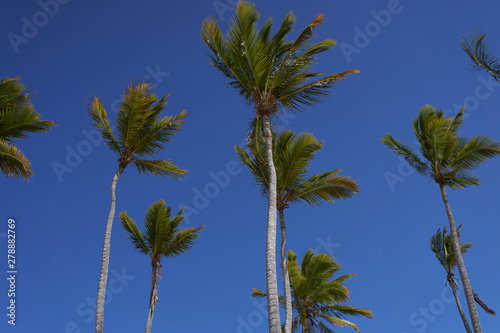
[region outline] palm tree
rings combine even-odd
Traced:
[[[324,201],[333,203],[337,199],[344,199],[352,196],[359,191],[356,182],[349,177],[339,175],[340,170],[318,173],[308,178],[309,164],[313,159],[316,152],[322,148],[322,144],[312,134],[306,133],[295,134],[291,131],[282,131],[277,137],[273,134],[273,155],[277,178],[277,207],[281,230],[281,257],[284,283],[285,319],[285,331],[290,332],[292,328],[292,306],[289,276],[287,268],[286,245],[286,231],[284,211],[292,203],[305,202],[313,206],[318,206]],[[267,172],[267,165],[264,154],[265,145],[260,134],[263,126],[259,120],[255,120],[252,125],[253,130],[250,135],[248,146],[252,155],[240,146],[235,147],[240,161],[247,166],[256,181],[260,186],[263,195],[268,196],[269,176]]]
[[[145,218],[145,229],[144,233],[141,232],[134,220],[129,217],[126,211],[120,213],[120,219],[123,227],[129,235],[129,239],[134,247],[139,253],[149,256],[151,260],[152,272],[151,276],[152,280],[149,305],[148,315],[145,332],[150,333],[152,328],[153,314],[158,301],[157,292],[158,284],[161,277],[162,268],[161,261],[162,257],[171,258],[178,256],[189,251],[194,244],[195,240],[200,236],[199,232],[204,226],[196,228],[192,227],[179,230],[179,226],[184,218],[183,213],[183,209],[173,217],[171,217],[172,207],[167,207],[164,200],[153,203],[148,209]]]
[[[486,34],[482,35],[476,35],[472,34],[463,38],[461,42],[461,48],[465,51],[472,61],[471,65],[473,69],[478,70],[486,70],[488,74],[492,76],[497,82],[500,82],[500,59],[496,55],[491,52],[488,45],[485,40]]]
[[[115,191],[118,178],[129,164],[134,164],[138,172],[157,176],[179,178],[188,171],[175,166],[170,160],[153,160],[146,157],[154,157],[164,148],[164,144],[170,142],[172,137],[180,128],[187,113],[182,111],[174,117],[168,116],[160,117],[161,110],[165,109],[167,94],[160,99],[152,92],[152,87],[147,83],[129,84],[124,93],[116,117],[116,130],[112,129],[107,118],[107,114],[98,97],[95,97],[89,106],[89,115],[102,136],[109,149],[118,155],[118,168],[113,178],[111,186],[111,206],[106,226],[98,291],[96,307],[96,333],[103,333],[104,305],[109,263],[111,231],[115,212]]]
[[[440,229],[430,238],[431,248],[439,262],[445,269],[447,276],[447,282],[452,290],[457,306],[465,328],[468,333],[472,333],[465,315],[463,312],[458,296],[457,291],[458,287],[453,270],[457,265],[457,261],[453,250],[453,246],[451,236],[447,232],[446,227],[444,227],[442,234]],[[472,245],[474,243],[461,243],[460,248],[461,254],[464,255]],[[460,237],[460,232],[461,224],[457,229],[458,236]]]
[[[447,275],[447,282],[452,290],[458,309],[466,330],[468,333],[472,333],[465,315],[463,312],[458,296],[457,291],[459,287],[454,274],[453,271],[457,266],[457,260],[453,248],[451,236],[447,232],[447,227],[445,226],[442,232],[439,228],[436,233],[430,238],[431,250],[435,253],[436,257],[445,270]],[[489,314],[495,315],[495,312],[485,304],[477,294],[473,291],[475,301]],[[460,243],[460,248],[462,256],[467,252],[474,243]],[[457,229],[457,234],[460,239],[460,230],[463,225],[459,225]]]
[[[254,5],[243,0],[237,4],[235,17],[231,23],[228,35],[224,37],[216,20],[209,17],[203,22],[201,36],[211,51],[209,55],[212,64],[230,81],[230,85],[241,95],[247,104],[254,106],[255,114],[263,119],[269,178],[269,190],[266,245],[266,279],[268,298],[269,327],[270,333],[280,333],[280,322],[277,283],[276,258],[276,175],[273,163],[272,150],[271,117],[281,110],[302,110],[304,106],[308,106],[320,101],[337,82],[348,75],[357,71],[353,70],[317,78],[321,73],[313,72],[311,68],[318,54],[328,50],[336,43],[330,39],[315,43],[310,42],[315,30],[323,21],[324,15],[319,15],[300,33],[295,41],[287,42],[287,36],[292,30],[296,19],[292,13],[287,14],[277,32],[271,36],[272,20],[268,19],[261,28],[257,30],[256,23],[261,16]]]
[[[49,131],[51,127],[55,126],[55,122],[44,120],[40,120],[40,116],[31,102],[31,93],[26,90],[19,77],[13,78],[6,78],[0,81],[0,170],[5,176],[17,179],[22,179],[28,181],[33,174],[30,162],[23,152],[16,147],[17,139],[25,139],[28,133],[39,133]]]
[[[293,319],[294,332],[300,324],[303,333],[311,333],[315,332],[328,333],[334,332],[330,326],[339,327],[348,326],[361,333],[357,325],[345,319],[349,315],[373,318],[373,312],[368,309],[356,308],[345,303],[350,299],[349,295],[350,291],[342,283],[357,274],[346,274],[331,280],[334,274],[340,270],[341,265],[337,264],[332,256],[324,253],[315,254],[311,249],[306,252],[299,267],[296,253],[288,250],[288,265],[292,289],[293,305],[296,315]],[[253,288],[252,297],[267,297],[266,293]]]
[[[500,153],[500,143],[486,136],[476,136],[471,139],[459,137],[458,129],[463,121],[463,108],[455,118],[444,117],[442,112],[432,106],[426,105],[420,109],[419,115],[413,122],[413,128],[420,146],[421,156],[409,145],[395,139],[387,132],[382,140],[387,147],[394,151],[396,155],[404,157],[408,163],[422,175],[430,176],[439,186],[449,221],[453,248],[456,255],[457,264],[466,297],[474,333],[482,332],[468,276],[461,253],[457,229],[447,197],[446,186],[453,188],[463,188],[473,185],[479,185],[479,178],[469,171]]]

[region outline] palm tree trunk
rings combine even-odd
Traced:
[[[151,333],[152,327],[153,316],[155,308],[157,301],[157,291],[158,279],[157,281],[158,275],[158,268],[159,262],[153,262],[152,265],[152,282],[151,287],[150,298],[148,314],[147,322],[145,330],[145,333]]]
[[[269,333],[281,333],[281,326],[279,308],[277,280],[276,255],[276,233],[277,221],[276,211],[277,207],[276,203],[277,185],[277,181],[276,172],[273,159],[272,142],[272,135],[270,125],[270,116],[266,114],[262,115],[265,139],[266,153],[269,175],[268,210],[266,244],[266,276],[267,298],[267,303],[269,322]]]
[[[468,276],[464,263],[461,251],[457,231],[456,225],[450,208],[446,191],[444,184],[439,184],[444,204],[445,204],[446,210],[450,225],[450,230],[452,238],[453,247],[454,251],[457,261],[457,265],[462,283],[464,292],[469,310],[469,312],[474,333],[482,333],[478,315],[475,304],[473,293]]]
[[[452,290],[460,315],[464,324],[465,330],[466,328],[467,333],[472,333],[471,329],[470,328],[466,317],[463,311],[458,297],[457,292],[454,286],[450,282],[450,287]]]
[[[279,213],[281,232],[281,255],[285,295],[284,294],[285,302],[285,328],[284,333],[291,333],[292,329],[292,305],[290,283],[290,279],[288,271],[287,263],[286,248],[286,231],[284,215],[284,209],[278,209]]]
[[[110,245],[112,225],[115,213],[115,208],[116,198],[115,193],[117,181],[124,169],[119,167],[113,178],[111,188],[111,206],[106,226],[102,257],[101,269],[96,304],[96,316],[95,333],[103,333],[104,307],[105,298],[109,264]]]

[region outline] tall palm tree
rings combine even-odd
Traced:
[[[96,333],[103,333],[104,305],[109,263],[111,231],[115,212],[115,204],[116,200],[115,191],[118,178],[129,164],[134,164],[138,172],[157,176],[179,178],[188,171],[175,166],[170,160],[159,160],[147,159],[156,156],[163,149],[165,144],[171,141],[172,136],[179,130],[187,113],[182,111],[174,117],[168,116],[160,117],[161,110],[165,109],[167,94],[160,99],[152,92],[151,84],[146,83],[128,84],[122,97],[116,117],[116,129],[112,130],[107,117],[107,113],[98,97],[95,97],[89,106],[89,115],[102,136],[109,149],[118,155],[118,168],[113,178],[111,186],[111,206],[106,226],[96,307]]]
[[[431,177],[439,186],[449,221],[453,248],[456,255],[457,264],[466,297],[474,333],[482,332],[474,300],[473,293],[461,253],[459,239],[456,226],[447,197],[446,186],[453,188],[463,188],[473,185],[479,185],[479,178],[470,171],[491,158],[500,154],[500,143],[486,136],[476,136],[470,139],[459,137],[458,128],[463,122],[463,109],[453,118],[443,116],[443,111],[438,110],[432,106],[426,105],[420,109],[419,115],[413,122],[413,128],[420,146],[420,156],[412,147],[393,138],[388,132],[381,141],[396,154],[405,158],[407,162],[421,174]]]
[[[500,58],[491,52],[488,45],[485,40],[486,34],[480,35],[476,34],[472,34],[462,38],[461,47],[467,54],[470,58],[472,62],[472,68],[479,70],[485,70],[490,75],[498,82],[500,82]]]
[[[129,239],[134,247],[139,253],[149,256],[151,260],[152,272],[151,276],[152,280],[148,314],[145,332],[151,333],[154,310],[158,301],[157,290],[162,271],[161,259],[164,257],[171,258],[178,256],[189,251],[194,244],[195,240],[200,236],[199,232],[204,226],[196,228],[192,227],[179,230],[179,226],[184,218],[183,213],[183,209],[173,217],[171,217],[172,207],[167,207],[164,200],[153,203],[148,209],[145,218],[145,229],[144,233],[141,232],[134,220],[129,217],[126,211],[120,213],[120,219],[123,227],[129,235]]]
[[[447,227],[444,227],[442,233],[440,229],[430,238],[431,250],[435,253],[436,257],[445,270],[447,275],[447,282],[452,290],[457,306],[465,328],[468,333],[472,333],[465,315],[463,312],[458,296],[457,291],[459,287],[454,274],[453,271],[457,266],[457,259],[453,247],[451,235],[447,234]],[[477,293],[476,294],[473,289],[474,298],[477,304],[479,304],[485,311],[487,313],[494,316],[496,313],[484,303]],[[474,243],[460,243],[461,254],[464,255]],[[457,234],[460,240],[460,230],[463,225],[459,225],[457,229]]]
[[[13,78],[6,78],[0,81],[0,171],[7,177],[18,179],[22,179],[28,181],[33,174],[30,162],[23,152],[16,147],[17,139],[25,139],[28,133],[39,133],[48,131],[55,125],[54,121],[40,120],[40,116],[31,102],[31,93],[26,90],[19,77]]]
[[[285,332],[292,332],[292,306],[289,276],[287,268],[286,245],[286,231],[284,211],[292,203],[305,202],[313,206],[318,206],[324,201],[333,203],[335,200],[349,198],[359,191],[356,182],[349,177],[339,175],[340,170],[318,173],[309,177],[307,175],[310,169],[309,164],[314,157],[315,153],[322,148],[322,144],[310,133],[301,133],[297,135],[291,131],[282,131],[277,138],[273,134],[273,155],[277,178],[277,207],[281,230],[281,257],[284,283],[285,317]],[[266,171],[267,165],[264,154],[265,148],[261,133],[262,123],[256,119],[253,123],[248,145],[251,155],[246,150],[239,146],[235,146],[240,161],[247,166],[256,181],[260,186],[263,195],[268,196],[269,182],[269,175]]]
[[[332,280],[333,275],[339,271],[342,265],[335,263],[333,256],[323,253],[315,254],[311,249],[306,252],[299,267],[296,254],[289,249],[288,254],[288,264],[292,290],[293,305],[296,315],[293,319],[294,332],[300,324],[303,333],[334,333],[332,327],[343,327],[348,326],[360,333],[359,326],[345,319],[348,315],[372,318],[374,313],[368,309],[358,308],[345,304],[349,299],[350,290],[342,283],[357,274],[353,273],[340,276]],[[266,293],[253,288],[252,297],[267,297]]]
[[[261,28],[257,30],[256,23],[261,16],[253,4],[241,0],[236,7],[236,14],[230,25],[228,36],[223,36],[216,20],[209,17],[203,22],[201,36],[211,51],[209,55],[211,62],[224,76],[230,80],[229,84],[241,95],[247,104],[254,106],[255,114],[262,118],[266,145],[266,160],[268,164],[269,182],[269,191],[266,248],[266,279],[268,298],[269,327],[270,333],[280,333],[280,322],[277,283],[276,254],[276,175],[273,163],[272,150],[271,117],[281,110],[302,110],[304,106],[308,106],[320,101],[337,82],[348,75],[358,71],[352,70],[318,78],[322,73],[313,72],[311,68],[318,54],[328,50],[336,43],[330,39],[312,44],[310,40],[314,35],[314,30],[323,22],[324,14],[319,15],[300,33],[295,41],[286,42],[296,20],[292,12],[286,15],[279,29],[275,34],[271,34],[273,23],[271,19],[267,20]]]

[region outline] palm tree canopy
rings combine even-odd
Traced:
[[[478,135],[470,139],[459,137],[458,127],[463,123],[463,109],[453,118],[443,116],[444,112],[426,104],[420,110],[419,116],[413,122],[413,129],[420,145],[420,154],[411,146],[395,139],[387,132],[381,141],[397,155],[404,157],[407,162],[421,174],[430,176],[438,183],[454,188],[462,188],[472,185],[479,185],[479,178],[470,171],[491,158],[500,154],[500,143],[487,136]]]
[[[27,158],[15,145],[18,139],[23,139],[27,138],[28,133],[39,133],[48,131],[55,125],[54,121],[40,120],[40,116],[31,102],[31,93],[26,90],[19,77],[14,78],[6,78],[0,81],[0,171],[8,177],[17,178],[21,178],[27,181],[32,175],[31,164]]]
[[[493,53],[491,51],[488,45],[485,40],[486,34],[481,35],[479,34],[472,34],[462,38],[461,47],[465,51],[472,61],[471,65],[473,69],[478,70],[485,70],[494,78],[498,81],[500,78],[500,58]]]
[[[273,132],[273,154],[274,164],[277,171],[277,196],[280,203],[286,206],[290,203],[297,202],[305,202],[314,206],[320,205],[323,201],[332,202],[337,199],[344,199],[352,196],[359,191],[356,181],[349,177],[340,175],[340,170],[336,170],[318,173],[312,176],[308,176],[310,169],[309,165],[317,151],[322,148],[322,144],[311,133],[302,133],[296,134],[289,130],[285,130],[278,135]],[[269,180],[265,151],[265,143],[262,135],[262,122],[257,118],[251,122],[252,131],[249,136],[248,143],[249,152],[236,144],[235,149],[241,162],[246,165],[260,188],[263,195],[268,196]]]
[[[120,155],[119,161],[120,167],[124,168],[129,164],[133,163],[139,172],[163,177],[168,176],[178,178],[188,171],[175,166],[170,160],[156,160],[146,159],[146,157],[154,157],[160,150],[164,149],[164,145],[169,142],[183,123],[183,118],[188,114],[184,110],[175,116],[160,116],[161,111],[166,107],[168,94],[159,99],[152,91],[152,86],[148,83],[128,84],[121,100],[116,117],[116,128],[112,129],[107,117],[107,113],[98,97],[93,98],[89,106],[89,115],[102,136],[106,145],[114,152]]]
[[[127,231],[129,239],[136,250],[141,254],[150,256],[153,261],[163,256],[170,258],[180,255],[190,250],[196,239],[200,236],[199,231],[206,226],[196,228],[192,227],[179,230],[179,226],[182,222],[184,217],[182,208],[175,216],[172,216],[172,207],[168,207],[163,200],[159,200],[151,205],[146,212],[145,221],[145,229],[144,233],[140,231],[138,226],[134,220],[128,216],[126,211],[120,213],[120,218],[123,228]]]
[[[369,318],[373,318],[373,312],[368,309],[356,308],[345,303],[350,300],[350,292],[343,283],[356,274],[346,274],[333,279],[333,276],[340,270],[341,266],[335,262],[333,256],[323,253],[315,254],[312,250],[308,250],[305,254],[300,265],[297,259],[297,255],[291,251],[288,252],[288,266],[292,290],[293,308],[297,314],[294,318],[294,327],[306,320],[310,322],[311,332],[323,332],[328,333],[333,331],[330,326],[341,327],[349,326],[359,332],[360,331],[357,325],[344,319],[349,315],[358,316],[363,316]],[[252,297],[266,297],[266,293],[262,292],[257,289],[253,289]]]
[[[332,40],[325,40],[318,42],[310,41],[314,36],[314,30],[323,23],[324,14],[317,16],[299,35],[295,41],[287,41],[288,34],[292,32],[296,19],[292,12],[286,15],[278,30],[272,35],[273,20],[269,18],[259,30],[256,25],[261,15],[256,9],[254,4],[244,1],[239,1],[236,7],[236,12],[230,24],[228,35],[223,35],[216,19],[210,18],[206,19],[202,26],[201,36],[210,49],[209,56],[212,64],[226,77],[230,80],[229,85],[236,89],[248,104],[254,104],[258,112],[270,114],[277,112],[280,107],[289,110],[302,110],[303,106],[311,105],[320,101],[337,82],[351,73],[358,73],[357,69],[325,76],[311,69],[318,54],[327,51],[336,43]]]
[[[445,269],[448,275],[457,266],[457,262],[453,247],[451,234],[447,234],[447,228],[446,225],[441,233],[441,229],[438,229],[436,233],[430,238],[431,248],[432,252],[436,255],[436,257],[439,262]],[[466,253],[474,243],[460,243],[460,249],[462,254]],[[458,236],[460,237],[460,230],[462,226],[461,224],[457,229]]]

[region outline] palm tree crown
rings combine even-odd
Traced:
[[[119,165],[123,170],[130,164],[134,164],[139,172],[163,177],[168,176],[177,178],[186,173],[187,171],[176,166],[169,160],[155,160],[145,159],[145,157],[152,157],[158,154],[171,139],[175,132],[179,130],[184,118],[187,114],[184,110],[174,117],[170,116],[159,117],[161,112],[165,107],[168,94],[159,99],[152,91],[152,86],[148,83],[129,84],[125,91],[118,109],[115,130],[112,129],[107,117],[107,113],[98,97],[94,98],[89,107],[89,115],[100,132],[106,144],[111,150],[119,155]]]
[[[336,170],[318,173],[312,176],[308,176],[310,169],[309,165],[317,151],[323,148],[322,144],[311,133],[302,133],[296,134],[289,130],[285,130],[278,135],[273,132],[273,152],[274,164],[277,171],[277,194],[278,210],[287,208],[291,202],[305,202],[313,206],[317,206],[324,202],[333,202],[338,199],[349,198],[359,191],[356,181],[346,176],[339,175],[340,170]],[[269,178],[265,156],[265,143],[262,136],[262,123],[257,119],[252,122],[252,130],[250,134],[248,146],[250,153],[239,146],[234,146],[241,162],[246,165],[259,186],[263,195],[268,196]]]
[[[453,271],[457,266],[457,261],[453,247],[451,235],[447,233],[447,229],[446,225],[441,233],[441,229],[438,229],[436,233],[430,238],[431,248],[432,251],[435,255],[440,264],[442,265],[445,270],[447,274],[447,282],[453,287],[458,289],[458,285],[455,280],[455,276]],[[466,253],[474,243],[461,243],[460,248],[462,255]],[[457,233],[460,238],[460,230],[462,226],[460,225],[457,229]]]
[[[481,135],[468,139],[459,136],[458,129],[463,122],[463,109],[453,118],[443,116],[443,112],[430,105],[426,105],[420,109],[419,115],[413,122],[413,128],[420,146],[420,157],[412,147],[393,138],[390,134],[386,133],[382,141],[386,146],[394,151],[398,155],[404,157],[406,161],[422,175],[427,175],[434,179],[436,183],[455,188],[463,188],[473,185],[479,185],[479,178],[470,171],[491,158],[500,154],[500,143],[489,137]]]
[[[200,236],[199,231],[206,226],[196,228],[192,227],[179,230],[179,225],[184,221],[184,210],[182,209],[174,216],[172,216],[172,207],[166,205],[163,200],[159,200],[151,205],[148,209],[145,216],[145,228],[144,233],[139,230],[138,226],[134,220],[130,218],[126,211],[120,213],[120,218],[122,225],[127,232],[130,240],[135,249],[141,254],[149,256],[152,261],[159,267],[161,267],[160,260],[162,257],[171,258],[178,256],[190,250],[193,245],[195,240]]]
[[[296,19],[292,12],[287,14],[276,34],[271,34],[273,23],[272,19],[268,19],[261,28],[257,30],[256,23],[261,16],[253,4],[242,0],[237,5],[235,18],[231,22],[229,33],[224,37],[215,19],[209,18],[204,21],[202,28],[201,36],[212,52],[209,55],[212,63],[222,74],[230,80],[229,85],[236,89],[247,103],[255,105],[257,113],[270,115],[282,108],[290,110],[301,110],[304,105],[310,105],[321,100],[330,88],[334,87],[336,82],[350,74],[358,72],[354,70],[328,75],[318,79],[322,74],[310,70],[318,54],[327,51],[336,43],[332,40],[324,40],[320,42],[310,43],[310,39],[314,36],[314,30],[323,23],[324,14],[317,16],[299,35],[295,41],[287,42],[288,35],[293,29]]]
[[[28,133],[39,133],[48,131],[55,125],[54,121],[40,120],[40,116],[36,111],[31,101],[31,94],[26,90],[19,77],[14,78],[6,78],[0,81],[0,170],[5,176],[18,179],[28,180],[33,174],[30,161],[15,145],[18,139],[25,139]]]
[[[300,265],[294,252],[288,251],[288,264],[292,290],[293,307],[296,315],[293,319],[294,327],[302,326],[302,333],[319,332],[329,333],[334,332],[331,327],[343,327],[348,326],[360,332],[357,325],[345,319],[348,315],[372,318],[373,312],[368,309],[356,308],[345,303],[350,300],[350,290],[342,283],[357,274],[346,274],[333,279],[334,274],[338,273],[341,267],[331,255],[321,253],[315,254],[312,250],[308,250],[305,254]],[[252,297],[265,297],[266,294],[254,288]]]

